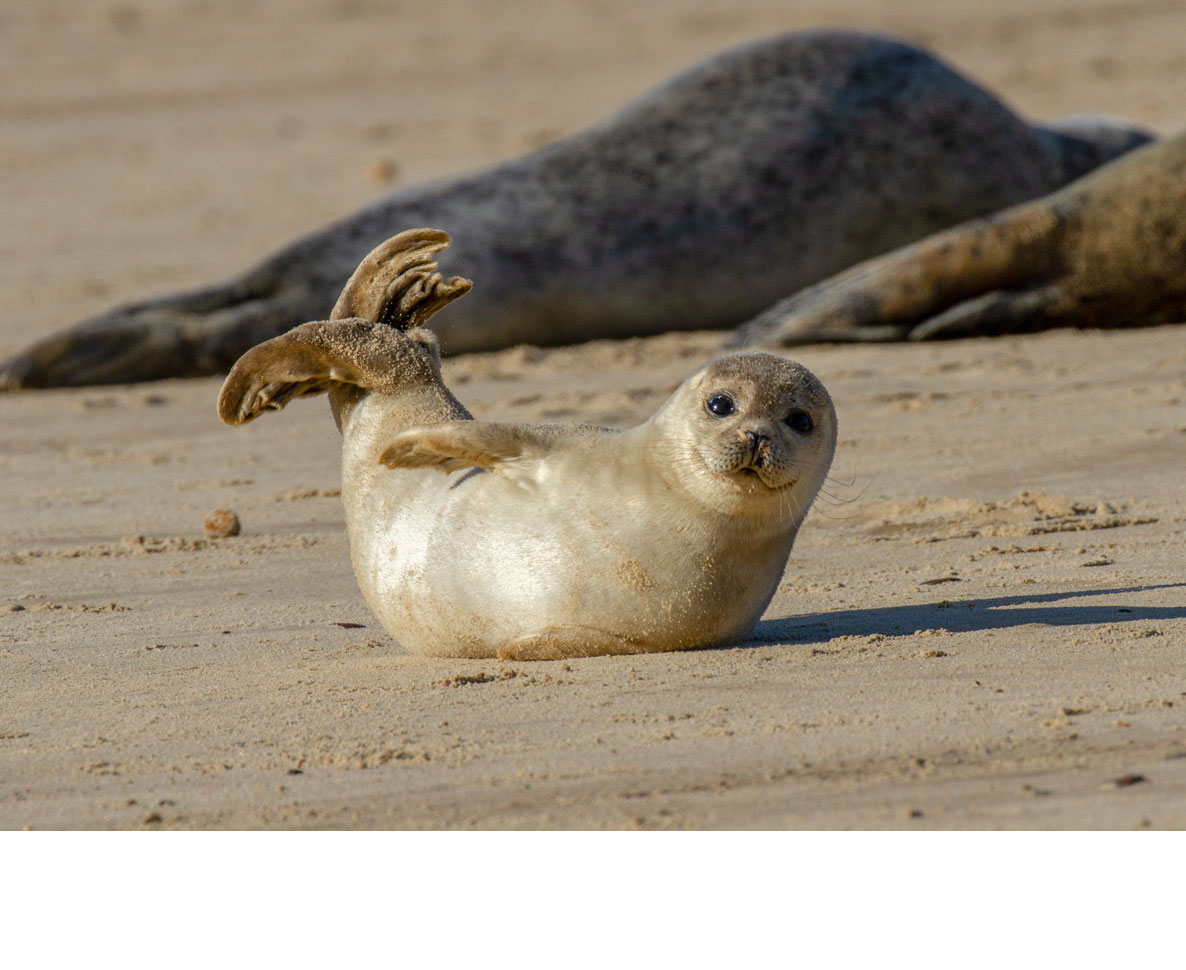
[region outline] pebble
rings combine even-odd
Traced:
[[[241,527],[239,517],[233,512],[226,509],[216,509],[206,517],[203,524],[205,536],[212,539],[236,536],[240,534]]]

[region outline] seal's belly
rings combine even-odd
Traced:
[[[758,582],[749,570],[721,568],[719,552],[702,536],[678,536],[649,503],[630,510],[609,493],[604,503],[574,503],[572,490],[546,480],[528,487],[493,474],[475,471],[446,478],[435,472],[388,471],[383,491],[393,497],[380,521],[370,515],[367,530],[350,530],[355,573],[371,608],[394,637],[414,652],[451,656],[490,656],[511,639],[545,630],[577,627],[599,630],[658,650],[719,643],[745,634],[768,602],[781,569],[763,565]]]

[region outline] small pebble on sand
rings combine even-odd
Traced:
[[[206,517],[203,524],[205,536],[209,538],[224,538],[239,535],[241,527],[239,519],[235,513],[226,509],[216,509]]]

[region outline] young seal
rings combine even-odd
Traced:
[[[447,256],[446,271],[484,280],[483,290],[441,316],[436,327],[446,352],[488,350],[523,342],[543,345],[674,330],[734,327],[802,287],[869,257],[951,225],[1048,192],[1149,138],[1125,125],[1084,119],[1046,126],[1028,125],[994,97],[925,52],[883,37],[848,32],[816,31],[769,38],[715,57],[654,90],[609,120],[536,152],[473,174],[403,190],[335,225],[297,241],[250,271],[222,285],[121,307],[45,340],[0,367],[0,388],[121,382],[223,372],[246,349],[304,320],[325,317],[341,282],[376,243],[408,225],[445,225],[459,240]]]
[[[475,421],[443,383],[435,337],[420,327],[435,311],[469,290],[468,280],[442,279],[432,258],[449,242],[444,232],[422,229],[402,233],[373,251],[350,279],[329,321],[308,323],[254,348],[235,364],[219,396],[218,415],[229,424],[241,424],[294,398],[326,391],[343,438],[342,493],[356,579],[373,613],[406,649],[430,656],[541,659],[686,649],[731,643],[747,634],[773,596],[796,536],[829,467],[836,442],[836,418],[828,392],[804,367],[762,351],[733,354],[711,362],[688,379],[646,423],[623,432],[592,426],[509,424]]]
[[[738,340],[743,344],[778,345],[826,341],[916,340],[1020,332],[1063,326],[1110,327],[1186,321],[1186,134],[1135,151],[1049,196],[959,226],[860,265],[781,302],[740,330]]]

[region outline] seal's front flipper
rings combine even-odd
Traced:
[[[567,434],[567,427],[474,421],[455,421],[408,429],[395,436],[383,452],[378,461],[390,468],[434,468],[447,474],[462,469],[477,467],[513,477],[523,467],[523,463],[543,458],[551,452],[556,441]]]
[[[594,656],[631,654],[652,652],[646,645],[604,631],[586,627],[551,627],[537,632],[516,637],[499,648],[497,659],[519,661],[555,660]]]
[[[1028,332],[1047,328],[1058,315],[1058,311],[1064,300],[1061,288],[1053,284],[1020,291],[994,291],[958,304],[914,326],[907,335],[910,340],[929,340]]]
[[[990,332],[972,329],[977,325],[989,325],[997,315],[1004,325],[1009,311],[1023,312],[1024,300],[1008,306],[1002,301],[976,302],[986,294],[1039,288],[1062,271],[1058,263],[1058,239],[1064,224],[1055,208],[1040,200],[958,226],[863,263],[781,301],[738,329],[733,345],[785,346],[815,342],[880,342],[909,339],[921,323],[942,318],[946,310],[973,301],[979,312],[968,312],[958,324],[953,317],[938,326],[950,328],[950,335]]]

